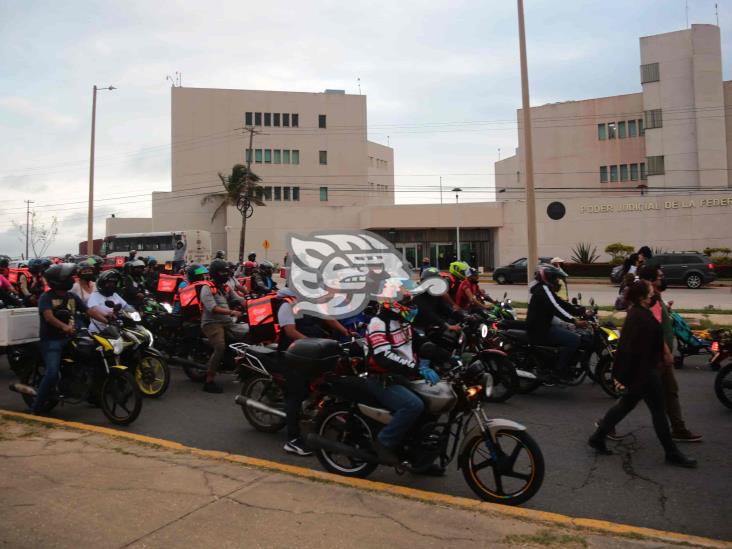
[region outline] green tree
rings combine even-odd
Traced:
[[[572,254],[571,258],[575,263],[584,264],[591,264],[596,262],[599,257],[595,246],[591,245],[591,243],[578,243],[572,250]]]
[[[628,245],[618,242],[606,245],[605,252],[612,257],[611,263],[615,264],[619,264],[623,262],[629,255],[633,253],[635,249],[633,245]]]
[[[218,176],[225,191],[209,194],[202,199],[202,205],[213,202],[220,201],[214,212],[210,220],[212,221],[229,206],[239,207],[246,198],[252,206],[266,206],[262,200],[263,188],[259,183],[262,179],[242,164],[237,164],[233,166],[231,174],[226,176],[219,171]],[[239,262],[243,262],[244,256],[246,225],[247,217],[246,212],[242,212],[242,224],[239,241]]]

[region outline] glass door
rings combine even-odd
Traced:
[[[421,252],[421,245],[413,244],[406,244],[396,243],[395,247],[402,255],[405,261],[409,262],[410,270],[414,268],[419,266],[419,261],[421,261],[418,252],[419,247]]]
[[[452,243],[432,243],[430,246],[430,255],[431,265],[441,270],[448,270],[449,264],[453,261],[454,247]]]

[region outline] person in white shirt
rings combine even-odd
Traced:
[[[102,273],[99,277],[97,282],[96,291],[90,295],[87,302],[87,306],[90,310],[94,309],[105,315],[113,315],[114,309],[105,304],[110,301],[116,305],[120,305],[122,309],[131,311],[135,310],[132,306],[128,305],[126,301],[116,293],[116,290],[121,278],[119,273],[115,270],[109,270]],[[88,328],[90,333],[102,332],[108,325],[95,319],[92,319]]]

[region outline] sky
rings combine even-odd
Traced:
[[[394,147],[397,202],[439,202],[439,175],[445,189],[460,186],[486,190],[464,194],[463,201],[484,200],[492,196],[494,161],[513,154],[517,145],[516,110],[521,101],[516,5],[514,1],[351,0],[269,1],[115,0],[0,0],[0,252],[16,257],[24,250],[24,239],[14,224],[25,224],[26,200],[34,200],[35,225],[49,228],[55,217],[59,232],[48,253],[75,252],[86,234],[92,86],[114,85],[117,89],[98,93],[95,184],[95,236],[103,237],[106,216],[150,216],[150,192],[170,190],[170,82],[165,78],[181,71],[182,86],[320,92],[328,88],[347,90],[367,94],[369,139]],[[639,37],[683,29],[686,25],[685,0],[524,0],[532,105],[639,92]],[[718,1],[725,79],[731,78],[732,1]],[[688,23],[715,23],[715,0],[688,0]],[[414,186],[434,188],[432,193],[409,191]]]

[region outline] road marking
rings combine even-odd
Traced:
[[[684,543],[703,547],[732,549],[732,542],[674,532],[641,527],[601,520],[576,517],[550,512],[496,504],[364,479],[342,477],[334,474],[257,458],[220,451],[201,449],[184,445],[178,442],[77,422],[48,417],[36,416],[18,412],[0,409],[0,416],[65,427],[143,443],[200,457],[223,460],[252,467],[269,470],[318,481],[322,481],[375,492],[384,493],[426,503],[443,505],[460,509],[554,524],[560,526],[582,528],[622,536],[639,536],[674,543]]]

